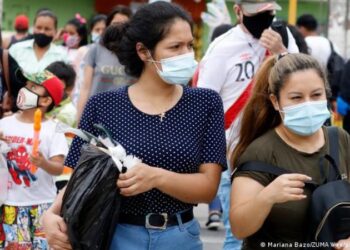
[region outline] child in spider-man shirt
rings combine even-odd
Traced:
[[[25,250],[33,249],[37,246],[44,247],[40,249],[48,249],[47,243],[40,222],[40,217],[48,208],[54,200],[56,195],[56,190],[54,176],[60,175],[63,169],[64,158],[67,153],[68,149],[66,140],[63,134],[56,132],[56,123],[45,118],[45,114],[51,110],[61,102],[63,95],[64,88],[62,83],[58,78],[48,71],[44,71],[36,74],[30,75],[24,74],[26,81],[26,86],[20,90],[17,100],[17,107],[21,110],[10,117],[3,118],[0,122],[1,137],[8,143],[10,150],[6,155],[8,168],[10,173],[7,199],[0,209],[0,249],[21,249]],[[40,140],[38,153],[35,157],[32,154],[34,128],[34,113],[38,108],[43,112],[39,139]],[[33,171],[32,165],[36,167]]]

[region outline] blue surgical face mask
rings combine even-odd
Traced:
[[[282,112],[284,115],[283,123],[287,128],[296,134],[303,136],[308,136],[316,133],[330,116],[330,113],[327,106],[327,101],[325,100],[323,101],[316,101],[306,102],[292,106],[284,107]]]
[[[100,41],[101,35],[98,33],[92,32],[91,35],[91,39],[93,43],[98,43]]]
[[[194,57],[194,53],[192,52],[186,54],[159,60],[161,61],[149,60],[149,61],[154,63],[157,69],[159,75],[166,83],[171,84],[186,85],[190,80],[193,76],[198,64]],[[160,63],[162,70],[159,69],[156,63]]]

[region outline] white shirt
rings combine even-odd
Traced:
[[[212,89],[219,93],[222,99],[225,113],[237,100],[251,82],[253,77],[256,73],[265,58],[266,53],[266,49],[259,44],[259,41],[243,31],[240,25],[238,25],[216,39],[210,45],[204,57],[199,66],[198,87],[200,87]],[[241,112],[230,127],[226,132],[226,138],[230,143],[233,139],[233,144],[237,143],[240,124],[240,120]],[[299,51],[294,39],[288,29],[289,45],[287,50],[291,53],[298,53]]]
[[[310,55],[314,57],[321,65],[324,69],[327,69],[327,66],[328,60],[331,54],[331,48],[329,40],[327,38],[320,36],[309,36],[305,38],[309,51]]]
[[[67,62],[67,53],[62,46],[58,46],[52,43],[51,44],[47,52],[43,56],[39,61],[35,55],[34,48],[34,39],[29,40],[17,43],[11,46],[9,50],[10,55],[16,60],[18,64],[25,72],[30,74],[40,72],[44,70],[47,66],[56,61],[62,61]]]
[[[33,123],[25,123],[18,120],[16,114],[9,117],[6,117],[0,120],[0,129],[8,140],[11,150],[7,155],[7,162],[10,174],[9,177],[9,187],[7,199],[4,204],[15,206],[28,206],[53,202],[56,196],[56,189],[54,177],[39,167],[34,175],[36,180],[30,180],[29,170],[26,169],[31,165],[27,157],[32,153]],[[64,134],[56,132],[56,123],[51,120],[47,120],[41,123],[39,150],[47,160],[52,157],[61,155],[66,156],[68,151],[67,143]]]

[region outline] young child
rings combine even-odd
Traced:
[[[65,86],[64,91],[64,98],[58,107],[54,108],[48,115],[48,116],[58,120],[63,123],[67,124],[71,127],[75,127],[76,123],[77,111],[71,100],[71,94],[73,90],[76,78],[76,74],[72,66],[62,61],[57,61],[49,65],[46,69],[47,70],[52,73],[60,79]]]
[[[47,114],[47,118],[48,117],[63,123],[71,127],[76,127],[77,116],[77,112],[76,108],[73,104],[71,99],[71,95],[75,85],[76,74],[72,66],[62,61],[56,61],[47,66],[46,70],[52,73],[59,78],[64,85],[64,95],[63,99],[60,104]],[[72,172],[72,168],[65,167],[62,174],[56,177],[56,186],[58,190],[61,190],[67,183],[71,176]],[[66,139],[69,146],[71,143],[73,138],[66,134]]]
[[[47,243],[40,222],[40,218],[54,200],[56,196],[56,188],[53,176],[61,174],[63,167],[64,158],[68,150],[67,143],[64,135],[56,132],[56,123],[45,118],[45,114],[51,110],[61,102],[63,95],[64,87],[61,81],[55,76],[47,71],[33,75],[24,75],[27,80],[26,85],[19,92],[17,100],[17,105],[20,110],[13,115],[0,120],[0,130],[3,134],[2,137],[8,144],[11,149],[7,154],[7,162],[10,175],[9,182],[8,197],[4,204],[0,210],[0,249],[21,249],[25,250],[34,249],[35,246],[45,246],[41,249],[48,249]],[[34,114],[38,107],[42,112],[42,118],[40,134],[39,138],[40,142],[37,156],[32,156]],[[31,171],[31,165],[37,166],[37,171]]]

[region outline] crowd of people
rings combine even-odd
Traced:
[[[165,1],[153,1],[141,7],[134,13],[126,6],[118,5],[108,15],[98,14],[88,21],[78,13],[60,30],[57,17],[52,10],[45,8],[38,10],[33,21],[33,33],[29,33],[29,19],[23,15],[17,16],[14,23],[16,34],[3,40],[0,56],[1,68],[1,89],[0,150],[6,161],[9,174],[7,196],[0,209],[0,249],[73,249],[69,240],[67,222],[61,212],[65,187],[58,192],[55,177],[61,175],[65,167],[75,169],[87,142],[77,136],[72,141],[58,127],[78,128],[97,137],[101,135],[94,125],[98,124],[108,130],[114,141],[120,143],[127,153],[143,160],[115,179],[116,187],[122,196],[119,219],[108,249],[134,250],[151,249],[203,249],[199,224],[193,213],[193,207],[200,203],[209,203],[208,229],[216,230],[223,222],[226,232],[223,250],[269,248],[268,242],[278,249],[301,249],[300,244],[308,240],[309,207],[312,193],[309,184],[321,185],[325,182],[323,172],[330,172],[331,164],[323,165],[324,155],[331,155],[330,135],[326,125],[344,117],[342,124],[345,130],[338,127],[339,161],[337,169],[343,180],[350,180],[349,136],[350,118],[350,103],[348,70],[350,63],[345,63],[331,42],[317,33],[318,21],[310,14],[300,16],[295,27],[273,19],[281,7],[276,1],[235,0],[234,10],[237,24],[222,24],[215,29],[209,47],[200,62],[195,60],[192,18],[181,6]],[[346,229],[335,241],[335,249],[350,250],[350,230]],[[274,169],[283,169],[282,173],[274,175],[258,169],[260,163],[268,164]],[[37,117],[40,110],[40,139],[33,137],[34,130],[38,128]],[[250,169],[243,169],[247,164],[254,166]]]

